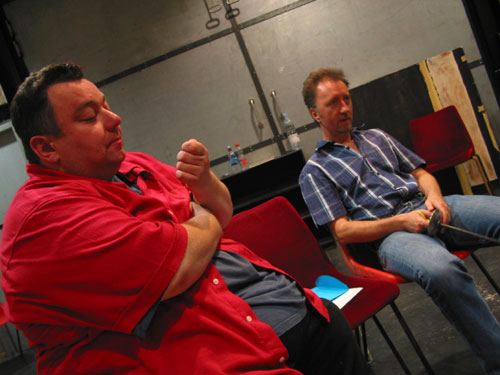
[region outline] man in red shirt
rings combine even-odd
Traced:
[[[37,353],[39,374],[246,374],[366,374],[366,367],[349,327],[340,311],[252,252],[239,243],[221,237],[223,227],[231,220],[232,204],[228,190],[209,168],[208,151],[194,138],[182,144],[176,169],[141,153],[125,153],[121,135],[121,118],[111,111],[104,96],[93,83],[85,79],[80,68],[73,64],[57,64],[31,74],[20,87],[11,106],[12,121],[25,149],[29,179],[16,194],[6,216],[0,250],[5,307],[10,320],[22,330]]]

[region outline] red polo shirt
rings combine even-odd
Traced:
[[[271,327],[259,320],[245,301],[230,292],[216,268],[210,264],[198,282],[182,295],[161,303],[144,339],[131,334],[137,324],[163,293],[181,262],[187,244],[187,233],[180,224],[192,217],[189,207],[190,193],[175,177],[175,168],[163,164],[144,154],[129,152],[119,171],[138,184],[144,195],[133,192],[123,183],[74,176],[33,165],[26,167],[30,178],[18,191],[7,213],[1,241],[2,287],[6,296],[5,306],[9,319],[21,329],[37,352],[39,375],[118,374],[299,374],[284,365],[288,353]],[[233,251],[260,266],[277,270],[239,243],[224,238],[219,245],[220,250]],[[327,313],[320,300],[310,290],[305,290],[308,300],[327,318]]]

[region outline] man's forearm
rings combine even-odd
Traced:
[[[402,229],[401,219],[396,216],[393,217],[375,220],[359,221],[350,221],[346,219],[340,219],[331,224],[331,228],[336,238],[341,242],[345,244],[351,243],[370,242],[381,238],[395,231]]]
[[[222,229],[218,220],[212,213],[195,203],[193,206],[194,216],[189,220],[181,225],[186,229],[188,238],[185,253],[180,265],[176,273],[170,282],[162,298],[163,299],[171,298],[183,292],[197,281],[210,263],[222,233]]]
[[[218,219],[222,227],[225,227],[231,219],[233,212],[233,205],[229,191],[225,185],[210,171],[212,178],[209,186],[206,186],[198,191],[193,191],[194,198],[197,202],[210,210]]]
[[[427,198],[429,195],[436,194],[442,197],[441,189],[436,179],[429,173],[423,169],[419,168],[420,169],[415,170],[412,174],[416,179],[420,189],[425,195]]]
[[[345,216],[338,219],[331,223],[331,229],[337,239],[344,244],[364,242],[370,242],[381,238],[396,231],[406,231],[416,233],[420,233],[428,227],[428,222],[425,218],[430,217],[431,212],[427,210],[418,210],[376,220],[356,221],[350,221]]]

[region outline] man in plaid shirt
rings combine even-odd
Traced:
[[[486,241],[454,231],[441,232],[437,238],[426,235],[428,220],[434,210],[439,209],[443,223],[449,223],[489,237],[500,238],[500,198],[488,196],[443,196],[435,178],[424,169],[426,162],[380,129],[360,130],[352,127],[353,108],[347,80],[340,69],[318,69],[310,74],[304,83],[303,92],[304,101],[313,119],[319,123],[323,136],[314,153],[303,169],[299,181],[303,195],[316,225],[328,225],[339,242],[375,253],[383,269],[418,283],[433,300],[447,318],[464,337],[474,351],[487,374],[500,374],[500,325],[477,290],[462,261],[446,249],[461,246],[490,246]]]

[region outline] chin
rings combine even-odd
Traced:
[[[120,161],[123,161],[125,159],[126,155],[126,150],[122,148],[121,152],[122,156],[122,160]]]
[[[125,149],[122,148],[113,158],[114,159],[121,164],[121,162],[125,159],[126,155],[126,153]]]

